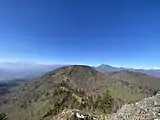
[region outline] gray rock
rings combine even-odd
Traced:
[[[131,104],[122,106],[122,108],[115,113],[110,115],[109,119],[112,120],[160,120],[160,95],[158,92],[158,94],[152,97],[146,98],[140,101],[135,103],[136,104]]]

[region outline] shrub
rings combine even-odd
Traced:
[[[96,109],[98,109],[102,111],[104,113],[110,113],[112,110],[114,105],[114,101],[110,94],[109,95],[109,91],[107,89],[105,93],[102,97],[100,96],[98,97],[96,103],[95,101],[95,105],[94,105]]]
[[[7,114],[1,113],[0,114],[0,120],[8,120],[8,119],[6,115]]]

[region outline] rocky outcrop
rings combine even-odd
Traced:
[[[124,106],[115,113],[114,113],[110,115],[104,116],[106,115],[101,115],[98,117],[93,116],[82,112],[78,110],[65,110],[58,115],[53,118],[53,120],[160,120],[160,93],[158,93],[158,94],[152,97],[146,98],[140,101],[133,104],[124,105]]]
[[[73,109],[75,110],[66,110],[68,109],[64,110],[59,114],[57,116],[53,116],[55,117],[51,120],[95,120],[97,119],[93,116],[78,110]]]
[[[146,98],[138,102],[137,102],[134,104],[125,105],[119,110],[115,113],[111,115],[110,114],[109,120],[160,120],[160,93],[158,93],[158,94],[152,97]]]

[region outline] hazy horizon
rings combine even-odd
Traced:
[[[93,67],[98,67],[102,65],[110,66],[111,67],[122,68],[133,69],[139,69],[150,70],[155,69],[160,70],[160,68],[155,67],[154,69],[154,67],[148,68],[141,68],[137,67],[137,68],[136,67],[126,66],[115,65],[106,63],[100,63],[95,65],[89,64],[74,63],[67,63],[69,64],[61,63],[46,63],[40,62],[42,63],[38,62],[23,61],[0,61],[0,69],[3,68],[5,68],[5,64],[8,65],[15,65],[13,64],[18,65],[22,65],[20,66],[24,65],[24,68],[28,66],[29,67],[31,67],[42,66],[40,65],[45,66],[59,66],[74,65],[85,65]],[[3,67],[2,65],[3,63]]]

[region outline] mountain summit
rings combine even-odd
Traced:
[[[83,65],[71,65],[69,66],[65,66],[57,69],[48,73],[44,74],[45,75],[41,77],[42,81],[46,82],[48,81],[52,82],[52,84],[58,83],[63,81],[67,81],[71,84],[78,89],[82,89],[87,92],[90,93],[95,89],[96,89],[102,85],[104,84],[101,82],[106,82],[106,76],[103,74],[99,72],[91,67]]]
[[[9,94],[5,95],[1,101],[0,107],[2,111],[7,112],[10,118],[14,120],[20,119],[22,120],[29,119],[31,113],[32,115],[32,120],[42,119],[46,120],[53,116],[58,114],[66,108],[69,109],[78,109],[86,111],[96,111],[96,110],[104,112],[111,111],[113,105],[113,101],[111,97],[108,92],[105,93],[106,99],[102,99],[103,94],[101,94],[102,88],[107,86],[112,80],[112,78],[109,78],[104,75],[93,68],[88,66],[78,65],[71,65],[69,66],[65,66],[49,72],[40,77],[33,79],[26,83],[12,90]],[[104,104],[102,108],[97,107],[103,103],[108,99],[106,106]],[[101,101],[101,103],[98,102]]]

